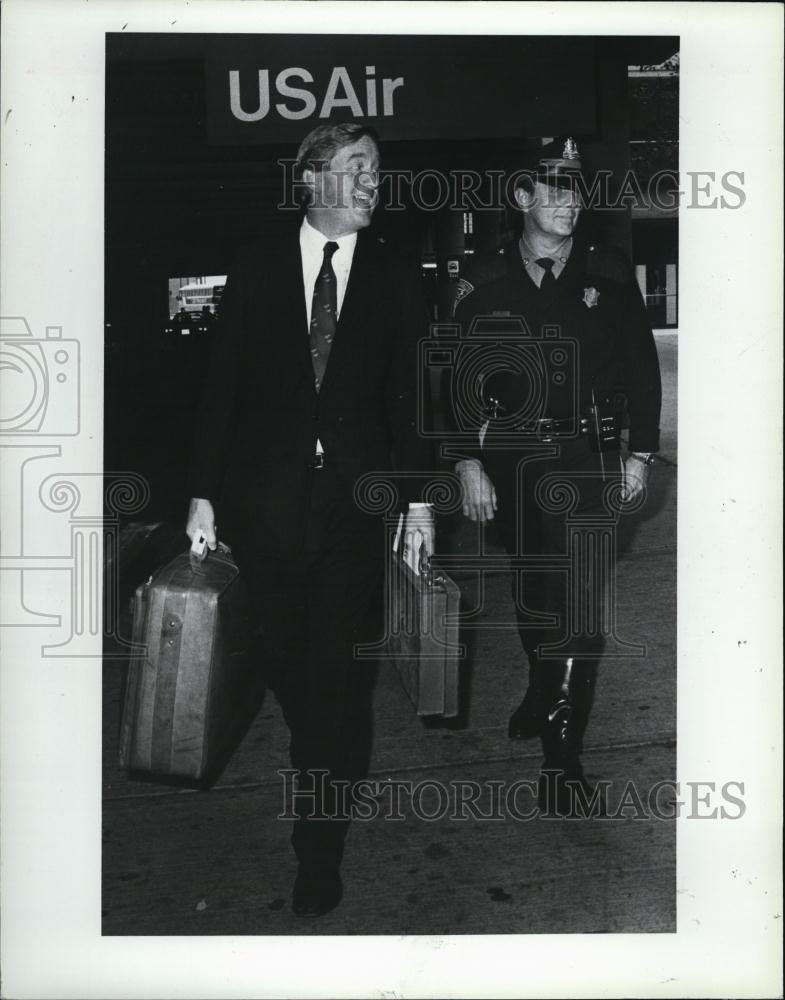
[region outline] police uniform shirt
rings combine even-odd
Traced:
[[[578,342],[580,354],[567,380],[568,387],[577,383],[581,410],[590,402],[593,388],[599,400],[620,388],[627,398],[630,421],[629,450],[649,452],[658,451],[661,396],[659,365],[651,327],[629,259],[622,251],[612,246],[589,245],[575,236],[566,262],[560,262],[559,276],[552,293],[543,299],[539,287],[544,271],[531,257],[526,265],[520,239],[506,244],[501,253],[475,257],[456,287],[455,319],[468,331],[475,316],[504,315],[523,316],[536,340],[541,338],[543,328],[558,328],[562,337]],[[516,412],[521,404],[514,374],[494,377],[493,393],[508,412]],[[567,415],[550,406],[543,416],[558,418]],[[475,450],[467,447],[467,453],[479,458]]]
[[[552,274],[556,280],[563,270],[572,250],[573,238],[569,237],[560,246],[557,253],[549,255],[537,255],[522,236],[518,244],[519,251],[526,270],[533,282],[539,287],[545,272],[544,268],[535,261],[543,256],[549,256],[553,261]]]

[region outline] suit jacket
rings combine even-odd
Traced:
[[[629,418],[629,443],[631,450],[654,451],[658,450],[661,385],[658,357],[648,317],[630,262],[618,248],[584,243],[578,237],[551,295],[541,292],[525,270],[516,241],[503,247],[504,253],[478,259],[459,287],[455,316],[466,331],[477,316],[499,315],[522,316],[533,340],[542,342],[546,332],[555,330],[559,339],[573,341],[567,354],[558,354],[558,345],[544,347],[541,385],[532,385],[532,374],[499,374],[488,380],[485,391],[498,399],[509,413],[516,413],[533,392],[542,394],[542,412],[536,415],[558,419],[575,416],[569,410],[575,400],[582,413],[591,402],[593,392],[597,401],[620,394],[624,397]],[[470,452],[480,458],[479,448]],[[559,383],[552,377],[558,372]]]
[[[359,232],[346,292],[321,391],[316,393],[310,354],[298,226],[285,237],[251,246],[240,253],[229,275],[220,306],[214,350],[196,430],[190,495],[212,500],[222,535],[252,537],[258,544],[285,552],[295,552],[301,539],[311,474],[317,439],[321,441],[339,501],[354,506],[353,491],[357,478],[370,471],[402,470],[420,475],[397,478],[400,502],[421,500],[426,474],[432,467],[431,446],[418,430],[429,400],[420,390],[418,344],[427,333],[427,316],[418,269],[368,231]]]

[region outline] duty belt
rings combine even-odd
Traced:
[[[556,419],[548,418],[540,418],[526,421],[514,427],[515,431],[536,436],[538,440],[547,442],[558,437],[576,437],[575,420],[572,418]],[[588,418],[580,418],[579,434],[588,434]]]

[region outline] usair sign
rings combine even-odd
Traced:
[[[328,121],[351,120],[374,125],[385,140],[448,139],[593,133],[596,129],[594,40],[584,38],[547,38],[496,36],[213,35],[207,54],[206,74],[208,134],[211,145],[296,143],[309,128]],[[564,85],[553,87],[554,73],[558,72]]]

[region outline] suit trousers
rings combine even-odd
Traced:
[[[354,645],[377,641],[381,636],[383,607],[384,531],[382,522],[359,513],[336,471],[327,465],[310,471],[309,496],[299,549],[286,558],[258,550],[242,569],[249,583],[258,632],[259,648],[269,684],[280,703],[290,734],[291,766],[297,770],[292,843],[300,863],[316,867],[338,867],[349,822],[346,795],[340,784],[359,780],[367,775],[372,743],[372,695],[376,672],[374,661],[355,659]]]
[[[495,521],[501,540],[510,556],[520,558],[520,565],[514,569],[512,590],[521,642],[530,660],[536,655],[563,661],[568,658],[598,659],[604,646],[604,629],[614,610],[607,605],[614,592],[610,584],[615,572],[615,539],[622,474],[619,452],[592,453],[585,439],[547,443],[533,443],[517,450],[489,451],[482,459],[496,490],[498,508]]]

